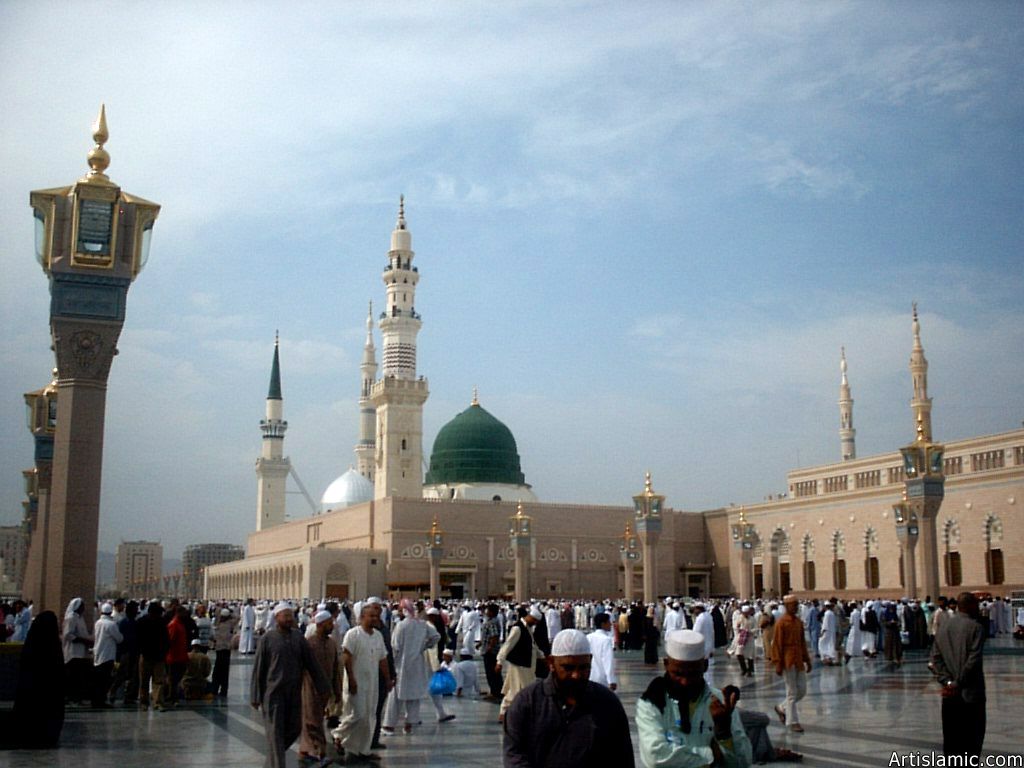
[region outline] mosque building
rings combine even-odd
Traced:
[[[645,564],[632,525],[639,523],[633,507],[543,503],[526,481],[513,432],[480,404],[478,396],[437,433],[424,475],[421,415],[429,394],[428,380],[418,373],[416,339],[423,322],[414,302],[419,278],[402,199],[383,275],[385,302],[377,321],[382,343],[379,379],[371,304],[360,371],[359,432],[354,465],[327,486],[317,515],[286,520],[284,483],[291,466],[283,451],[285,429],[278,344],[274,351],[261,454],[256,465],[258,484],[257,520],[243,560],[208,567],[204,585],[207,598],[361,597],[370,594],[429,594],[431,574],[429,533],[441,533],[440,592],[457,598],[507,595],[513,593],[516,555],[510,540],[510,519],[518,512],[531,518],[527,573],[528,593],[534,597],[622,597],[640,593]],[[1014,556],[1024,544],[1024,429],[939,444],[931,442],[931,401],[927,393],[927,365],[915,306],[910,367],[918,440],[940,458],[946,493],[934,522],[940,563],[931,562],[926,551],[904,568],[905,527],[896,518],[908,475],[901,452],[858,459],[845,349],[840,359],[840,463],[789,472],[787,493],[759,504],[702,511],[661,510],[661,530],[651,557],[657,593],[663,595],[782,594],[789,591],[818,596],[901,596],[914,581],[905,570],[923,574],[916,584],[928,584],[929,568],[940,568],[939,589],[944,595],[969,588],[1001,594],[1024,587],[1024,560]]]

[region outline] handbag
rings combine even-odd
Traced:
[[[448,669],[438,669],[431,677],[429,685],[429,691],[430,695],[451,695],[457,690],[457,684],[454,676]]]

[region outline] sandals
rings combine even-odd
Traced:
[[[775,760],[779,762],[801,762],[803,758],[803,754],[781,747],[777,747],[775,750]]]
[[[780,705],[775,705],[774,709],[782,724],[782,725],[786,725],[786,715],[784,711]]]

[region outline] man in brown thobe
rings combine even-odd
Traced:
[[[302,692],[302,733],[300,743],[300,757],[323,760],[326,755],[327,744],[324,726],[325,710],[331,696],[340,701],[342,696],[341,687],[341,672],[337,642],[331,637],[334,624],[330,611],[323,610],[315,614],[316,632],[307,638],[313,656],[324,673],[330,685],[330,691],[325,695],[318,691],[309,672],[304,673]]]

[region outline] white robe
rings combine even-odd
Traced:
[[[350,695],[348,683],[344,687],[344,700],[342,721],[332,734],[336,738],[340,738],[347,752],[356,755],[368,755],[370,751],[376,719],[376,710],[378,699],[378,682],[380,670],[380,661],[388,657],[382,634],[376,631],[369,635],[360,627],[354,627],[347,632],[343,641],[343,649],[352,655],[352,671],[357,687],[356,695]]]
[[[252,605],[245,605],[241,612],[241,618],[239,648],[240,653],[247,654],[251,654],[255,652],[255,645],[256,611]]]
[[[849,633],[846,640],[845,653],[851,656],[856,656],[862,653],[863,639],[860,627],[861,608],[855,608],[850,615],[850,626]]]
[[[434,626],[425,621],[412,618],[407,618],[399,623],[392,636],[392,648],[397,676],[395,691],[395,696],[400,700],[418,700],[427,695],[430,677],[430,669],[423,652],[436,646],[441,637]]]
[[[835,661],[837,656],[836,643],[836,638],[837,622],[835,613],[831,610],[826,610],[823,616],[822,621],[821,632],[818,643],[818,652],[823,659]]]
[[[611,634],[607,631],[598,629],[587,636],[589,641],[592,654],[590,681],[606,686],[618,683],[613,650],[613,640]]]

